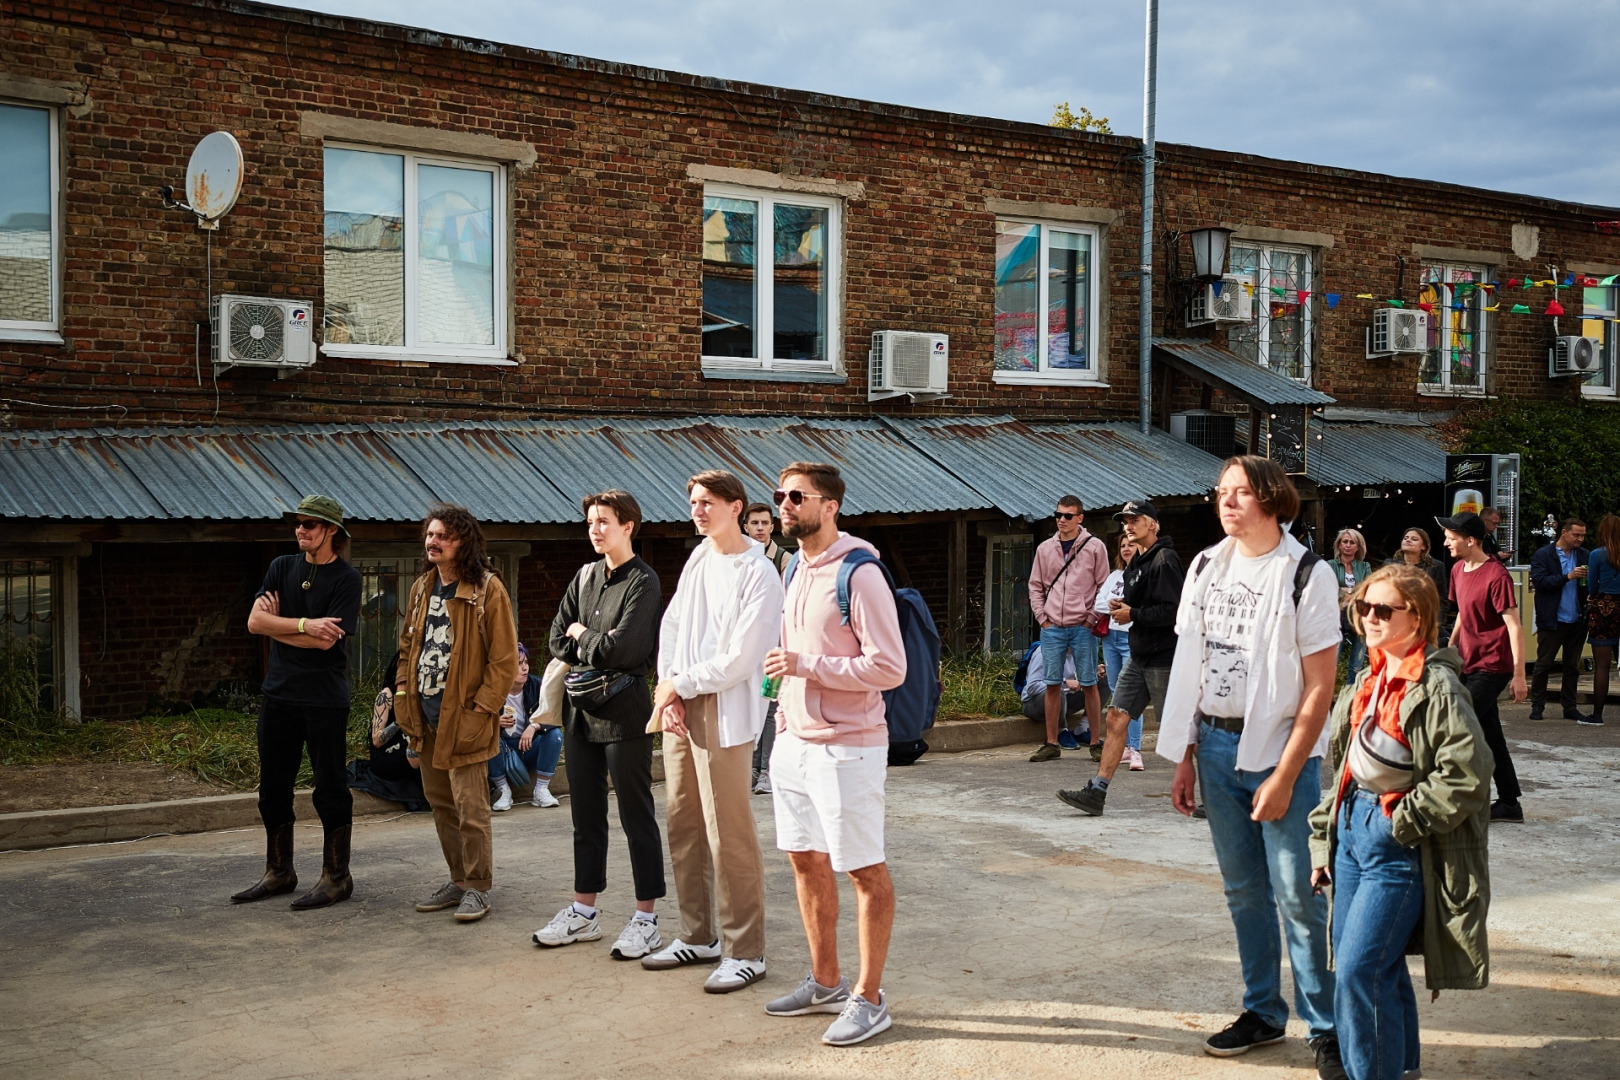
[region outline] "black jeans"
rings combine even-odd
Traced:
[[[609,834],[608,815],[608,783],[610,774],[618,800],[620,822],[628,842],[636,900],[652,900],[666,896],[662,843],[652,791],[652,735],[644,735],[612,743],[589,742],[570,724],[564,728],[565,763],[574,831],[575,892],[591,894],[606,891]]]
[[[347,786],[346,759],[346,731],[349,715],[348,707],[309,707],[264,697],[256,729],[261,773],[258,808],[267,829],[294,822],[294,787],[306,745],[314,776],[313,804],[326,831],[352,824],[352,796]]]
[[[757,740],[753,755],[752,767],[755,772],[769,772],[771,756],[775,739],[776,713],[780,703],[773,700],[768,707],[766,717],[760,735]]]
[[[1564,623],[1560,622],[1549,628],[1537,629],[1537,657],[1532,673],[1530,700],[1533,712],[1543,710],[1546,700],[1548,676],[1554,665],[1554,659],[1562,648],[1563,654],[1561,673],[1560,702],[1566,714],[1577,709],[1576,691],[1579,674],[1579,661],[1586,641],[1587,627],[1586,622]]]
[[[1463,681],[1471,696],[1474,710],[1495,761],[1494,779],[1498,798],[1510,802],[1517,802],[1521,794],[1520,788],[1501,724],[1497,698],[1511,681],[1511,673],[1474,672],[1465,674]]]

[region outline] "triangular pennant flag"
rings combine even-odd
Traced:
[[[1486,291],[1491,291],[1498,287],[1496,282],[1490,282],[1488,283],[1481,283],[1480,288]]]
[[[1432,312],[1434,308],[1433,304],[1429,302],[1421,302],[1416,306],[1420,309],[1426,312]]]
[[[1518,303],[1512,306],[1509,313],[1530,313],[1531,309],[1527,304]]]
[[[1375,300],[1374,294],[1368,293],[1364,294],[1356,294],[1356,299]]]
[[[1284,296],[1285,290],[1280,287],[1273,286],[1269,289],[1274,295],[1280,298]]]
[[[1589,276],[1583,276],[1579,279],[1578,284],[1583,287],[1592,287],[1598,284],[1597,280]]]
[[[1573,285],[1575,281],[1575,277],[1572,275],[1568,275],[1563,283],[1564,287],[1569,287]]]
[[[1391,306],[1399,308],[1404,308],[1405,304],[1404,300],[1396,299],[1391,299],[1386,302]]]
[[[1606,287],[1615,285],[1620,279],[1620,274],[1613,275],[1610,275],[1601,280],[1599,284]]]
[[[1254,290],[1254,286],[1248,283],[1244,283],[1245,295],[1252,295]]]
[[[1326,302],[1329,309],[1335,309],[1339,302],[1341,294],[1330,292],[1325,294]]]
[[[1216,280],[1211,285],[1213,295],[1218,297],[1221,295],[1224,284],[1224,280]]]
[[[1306,303],[1311,293],[1309,290],[1297,290],[1297,302],[1302,305]]]
[[[1544,314],[1551,316],[1560,316],[1565,314],[1565,310],[1561,304],[1557,299],[1553,299],[1548,305]]]
[[[1451,309],[1457,311],[1461,311],[1466,309],[1466,304],[1459,302],[1451,305]]]
[[[1520,279],[1515,277],[1510,277],[1506,282],[1507,287],[1512,288],[1517,288],[1520,284]]]
[[[1489,312],[1496,312],[1500,310],[1499,305],[1492,305],[1487,307],[1483,308],[1484,311]]]

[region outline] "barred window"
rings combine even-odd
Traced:
[[[1229,258],[1229,274],[1241,277],[1252,291],[1252,320],[1228,330],[1228,344],[1234,351],[1286,377],[1307,382],[1311,375],[1311,319],[1308,301],[1312,277],[1312,255],[1308,249],[1233,244]]]
[[[0,603],[6,619],[0,640],[5,652],[0,657],[0,713],[25,702],[47,712],[54,712],[65,702],[62,690],[60,618],[57,609],[57,559],[0,559]]]

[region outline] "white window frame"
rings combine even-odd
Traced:
[[[1101,291],[1100,284],[1104,237],[1102,228],[1096,225],[1028,217],[997,215],[996,222],[1040,227],[1037,310],[1040,324],[1038,330],[1038,370],[1031,372],[1009,371],[994,368],[994,356],[990,357],[994,384],[1021,386],[1057,386],[1071,385],[1104,386],[1101,347]],[[1052,230],[1089,236],[1091,243],[1091,264],[1088,277],[1087,346],[1093,362],[1090,371],[1049,368],[1049,345],[1046,321],[1049,310],[1050,273],[1049,269],[1050,235]],[[992,321],[994,306],[994,284],[992,284]]]
[[[1489,321],[1488,303],[1476,302],[1476,311],[1479,320],[1476,332],[1479,378],[1477,386],[1452,387],[1450,358],[1442,356],[1440,384],[1421,382],[1422,360],[1419,360],[1418,393],[1439,396],[1484,397],[1488,394],[1491,367],[1490,352],[1492,337]],[[1493,267],[1484,264],[1450,260],[1422,260],[1419,265],[1419,291],[1428,283],[1422,279],[1424,271],[1432,266],[1441,269],[1444,294],[1429,314],[1430,320],[1438,320],[1438,331],[1443,351],[1455,315],[1450,305],[1454,295],[1452,275],[1455,271],[1471,271],[1478,275],[1478,282],[1493,281]],[[1477,289],[1470,295],[1490,297],[1485,291]]]
[[[1310,302],[1301,303],[1301,376],[1283,375],[1270,365],[1271,302],[1274,298],[1269,286],[1273,255],[1277,253],[1303,256],[1304,260],[1300,280],[1307,292],[1314,294],[1316,251],[1310,247],[1282,244],[1272,244],[1234,239],[1231,243],[1231,249],[1244,248],[1258,253],[1256,274],[1266,279],[1267,285],[1263,286],[1247,274],[1231,271],[1232,275],[1248,280],[1256,327],[1257,365],[1304,385],[1311,385],[1314,371],[1314,315]]]
[[[61,327],[61,276],[63,235],[61,197],[60,109],[35,102],[0,97],[0,104],[13,107],[38,109],[48,114],[49,147],[50,231],[49,285],[50,291],[50,319],[41,321],[29,320],[0,320],[0,341],[62,344]]]
[[[843,374],[842,320],[843,268],[842,228],[843,200],[798,192],[778,192],[729,184],[705,183],[702,196],[750,201],[757,206],[756,218],[755,287],[755,349],[763,355],[750,358],[701,355],[703,334],[699,333],[701,366],[704,373],[735,377],[740,373],[774,373],[778,375]],[[826,261],[826,360],[779,359],[774,357],[774,209],[777,204],[820,208],[828,210],[828,233],[824,249]],[[699,278],[702,273],[701,225],[704,217],[699,213]]]
[[[1596,320],[1602,322],[1604,331],[1600,348],[1608,369],[1609,386],[1594,385],[1587,379],[1583,379],[1581,390],[1583,396],[1605,400],[1617,400],[1620,396],[1620,360],[1620,285],[1585,287],[1600,289],[1609,293],[1609,301],[1606,309],[1594,314],[1587,314],[1589,308],[1585,305],[1583,292],[1580,323]]]
[[[323,147],[403,157],[404,177],[404,312],[406,345],[398,346],[322,342],[322,354],[341,358],[394,360],[418,363],[445,363],[514,366],[509,347],[510,304],[508,239],[510,212],[507,191],[507,168],[504,162],[428,153],[395,147],[327,141]],[[441,166],[487,172],[493,176],[491,229],[493,292],[492,324],[494,343],[490,345],[437,343],[415,344],[417,333],[417,301],[419,236],[417,223],[417,166]],[[324,236],[325,192],[323,167],[322,212]],[[324,338],[325,281],[323,273],[322,309]]]

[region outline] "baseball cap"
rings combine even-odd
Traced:
[[[334,525],[347,536],[348,532],[343,523],[343,508],[336,499],[325,495],[310,495],[304,497],[299,503],[295,511],[285,514],[286,519],[301,516],[315,518]]]
[[[1444,529],[1450,530],[1478,540],[1483,540],[1487,534],[1484,522],[1478,514],[1471,512],[1463,512],[1450,517],[1435,517],[1436,522]]]
[[[1153,504],[1146,500],[1133,500],[1125,503],[1121,510],[1114,515],[1115,520],[1121,520],[1126,517],[1134,517],[1141,516],[1159,520],[1159,515]]]

